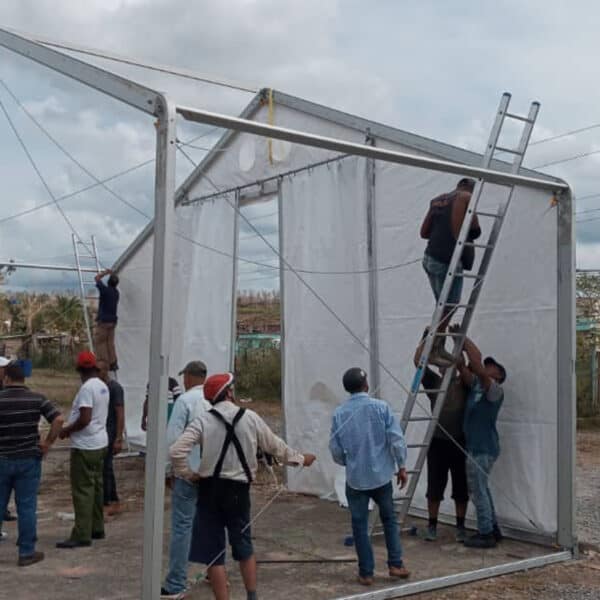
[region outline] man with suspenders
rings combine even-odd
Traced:
[[[239,562],[248,600],[256,600],[256,564],[250,531],[250,486],[257,473],[257,448],[273,455],[292,466],[310,466],[316,458],[311,454],[301,454],[287,446],[285,442],[274,434],[260,416],[253,411],[239,408],[234,403],[233,374],[226,373],[209,376],[204,385],[204,395],[214,408],[195,419],[169,451],[175,476],[198,482],[198,501],[189,560],[208,565],[208,574],[216,600],[225,600],[229,598],[225,568],[225,529],[231,546],[233,559]],[[201,447],[202,459],[197,474],[189,468],[188,456],[196,444]]]

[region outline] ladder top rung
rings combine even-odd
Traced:
[[[478,216],[481,216],[493,218],[501,218],[504,216],[501,214],[493,213],[478,211],[477,210],[475,214]]]
[[[508,153],[515,155],[521,156],[524,154],[518,150],[504,147],[500,146],[496,146],[495,151],[499,152]]]
[[[506,114],[505,112],[505,117],[532,124],[536,122],[528,117],[507,112]]]

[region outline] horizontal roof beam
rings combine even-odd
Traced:
[[[159,92],[146,87],[108,71],[47,47],[26,36],[5,28],[0,28],[0,45],[10,50],[105,94],[146,113],[157,116],[160,109]]]
[[[56,265],[52,265],[32,263],[18,262],[11,260],[0,261],[0,269],[7,267],[9,271],[19,268],[58,271],[78,271],[77,266]],[[98,272],[96,268],[81,267],[80,272],[94,273]]]
[[[347,141],[275,126],[188,107],[178,106],[176,111],[187,120],[286,141],[389,162],[426,169],[480,178],[487,182],[507,186],[520,185],[555,192],[569,189],[568,185],[564,183],[519,175],[432,158],[379,148],[374,146]]]

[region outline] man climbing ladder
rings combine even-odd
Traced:
[[[94,343],[96,356],[100,360],[105,360],[110,366],[110,371],[116,371],[118,367],[115,345],[115,332],[118,319],[117,314],[117,310],[119,299],[119,292],[117,288],[119,281],[118,276],[109,269],[107,269],[98,273],[95,277],[96,286],[99,292],[99,301],[96,330]],[[107,275],[109,275],[107,285],[101,280]]]

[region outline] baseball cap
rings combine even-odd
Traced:
[[[207,373],[207,367],[205,363],[201,361],[197,360],[188,362],[184,368],[179,372],[179,375],[182,375],[186,373],[193,376],[205,377]]]
[[[208,401],[213,401],[234,382],[234,376],[230,373],[224,373],[212,375],[205,381],[203,388],[204,396]]]
[[[10,364],[11,360],[3,356],[0,356],[0,368],[3,368]]]
[[[505,380],[507,375],[505,367],[501,364],[496,361],[493,357],[489,356],[485,358],[483,362],[485,366],[489,365],[493,365],[499,369],[501,373],[501,378],[500,383],[504,383]]]
[[[77,359],[76,366],[79,370],[79,368],[88,369],[95,368],[97,365],[96,361],[96,357],[94,353],[90,351],[83,351],[78,354]]]

